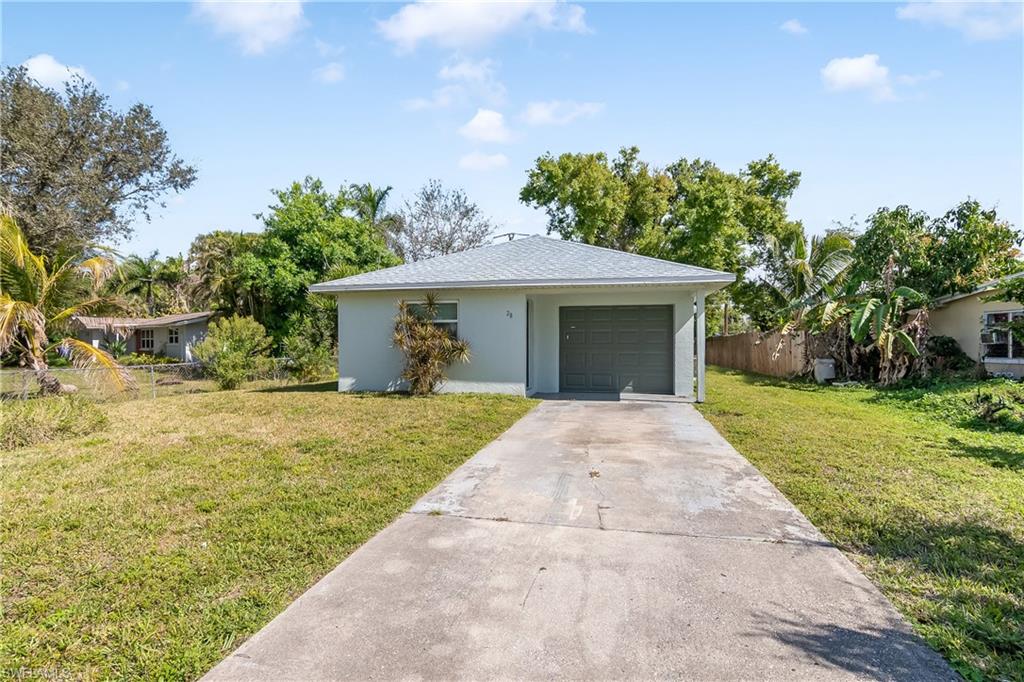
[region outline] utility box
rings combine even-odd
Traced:
[[[822,384],[835,379],[835,360],[831,358],[815,358],[813,372],[816,383]]]

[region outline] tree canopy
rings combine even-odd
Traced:
[[[984,209],[977,200],[967,199],[936,219],[903,205],[892,208],[880,208],[868,218],[866,230],[857,239],[853,254],[855,278],[874,290],[880,289],[881,274],[892,258],[896,285],[910,287],[931,298],[971,290],[983,282],[1023,269],[1018,248],[1024,239],[1024,234],[999,217],[994,209]]]
[[[397,255],[405,261],[415,261],[465,250],[487,244],[495,230],[495,225],[483,212],[461,189],[447,189],[437,180],[430,180],[419,190],[411,201],[406,202],[399,219],[392,223],[392,231],[389,235],[390,244]]]
[[[273,192],[277,202],[262,216],[265,228],[249,249],[237,255],[233,261],[240,281],[253,300],[253,314],[276,339],[280,340],[300,317],[311,312],[311,305],[307,300],[308,287],[316,282],[398,264],[399,260],[387,247],[373,225],[353,217],[354,208],[344,192],[330,193],[319,179],[308,177],[302,182],[295,182],[287,188]]]
[[[605,153],[563,154],[556,158],[548,154],[538,158],[534,168],[529,171],[527,184],[520,190],[520,200],[529,205],[544,208],[548,216],[548,232],[556,232],[564,239],[628,251],[636,251],[650,230],[656,229],[667,210],[673,187],[669,177],[639,159],[638,147],[621,148],[617,157],[610,162]]]
[[[73,249],[130,236],[132,222],[140,216],[148,220],[151,208],[168,192],[187,189],[196,179],[196,170],[172,153],[166,132],[149,107],[138,102],[123,113],[112,108],[108,100],[92,83],[76,77],[67,82],[64,93],[43,87],[29,77],[24,67],[8,68],[0,81],[0,198],[18,220],[31,248],[47,255],[60,248]]]
[[[799,185],[800,173],[786,170],[772,156],[752,162],[738,173],[725,171],[709,161],[681,159],[662,170],[640,159],[637,147],[625,147],[611,162],[604,153],[545,155],[537,159],[519,196],[528,205],[544,208],[548,216],[548,230],[568,239],[735,273],[738,284],[716,299],[729,296],[751,315],[766,318],[771,296],[743,281],[748,269],[765,263],[770,256],[771,244],[801,232],[800,225],[787,220],[787,201]],[[713,324],[718,311],[710,310]]]

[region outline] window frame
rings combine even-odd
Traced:
[[[147,352],[152,353],[155,348],[155,336],[153,328],[143,328],[136,331],[137,351],[141,353]]]
[[[1014,355],[1014,343],[1021,341],[1014,338],[1013,332],[1006,327],[990,321],[992,317],[999,315],[1007,315],[1007,323],[1019,320],[1024,320],[1024,309],[1014,309],[1012,310],[1004,310],[986,311],[982,313],[982,324],[980,338],[983,351],[981,356],[982,362],[987,362],[1017,364],[1024,364],[1024,353]],[[1005,334],[1006,356],[994,356],[988,355],[988,346],[1003,345],[1003,342],[985,342],[985,334],[1001,333]]]
[[[180,342],[180,328],[175,326],[176,327],[168,327],[168,336],[167,345],[178,345]]]
[[[447,300],[438,300],[434,302],[438,306],[446,304],[450,304],[455,306],[455,318],[443,318],[439,317],[429,320],[430,323],[436,325],[444,325],[449,331],[454,338],[458,339],[459,315],[459,300],[445,299]],[[422,299],[418,300],[406,300],[405,303],[411,308],[415,306],[423,307],[427,304],[425,300]]]

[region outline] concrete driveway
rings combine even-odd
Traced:
[[[689,405],[670,402],[547,401],[541,404],[345,561],[207,675],[207,680],[651,678],[719,679],[958,679],[942,659],[915,637],[884,597],[762,476]]]

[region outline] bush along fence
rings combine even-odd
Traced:
[[[804,374],[809,370],[806,333],[801,331],[783,337],[777,332],[749,332],[731,335],[709,337],[706,341],[706,357],[709,364],[750,372],[784,378],[790,378]]]
[[[110,379],[109,372],[103,369],[51,368],[50,372],[63,384],[73,386],[75,394],[95,401],[111,401],[153,398],[176,394],[206,392],[217,390],[217,384],[210,376],[207,369],[201,362],[140,365],[127,367],[133,385],[122,391]],[[35,397],[39,392],[39,385],[34,372],[26,369],[0,369],[0,399],[24,399]],[[294,372],[289,359],[274,359],[259,373],[250,377],[251,381],[267,386],[282,385],[293,380]]]

